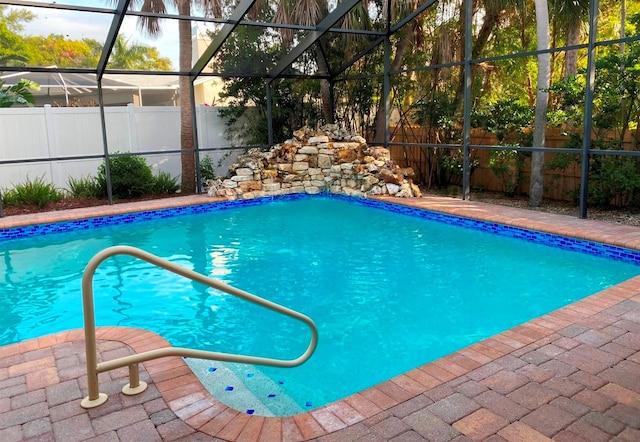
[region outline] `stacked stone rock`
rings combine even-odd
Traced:
[[[230,166],[230,177],[223,180],[210,181],[206,184],[209,195],[225,197],[229,199],[247,199],[266,196],[300,193],[315,194],[327,192],[364,197],[371,195],[390,195],[398,197],[420,197],[421,193],[418,187],[412,182],[413,170],[409,168],[401,168],[391,160],[389,150],[382,147],[369,147],[363,137],[347,133],[333,125],[325,125],[316,132],[305,127],[294,133],[294,138],[272,148],[267,152],[251,149]]]

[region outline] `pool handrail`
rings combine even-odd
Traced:
[[[204,359],[281,367],[295,367],[305,362],[314,353],[318,339],[318,331],[312,319],[301,313],[234,287],[216,279],[205,276],[135,247],[119,245],[106,248],[96,254],[88,263],[83,273],[82,288],[86,358],[88,381],[88,396],[81,401],[82,408],[94,408],[106,402],[107,395],[99,392],[98,374],[107,371],[127,366],[129,367],[129,383],[123,387],[122,392],[128,395],[138,394],[146,390],[147,384],[139,379],[138,363],[169,356],[184,356]],[[135,354],[100,363],[97,362],[97,349],[93,289],[93,277],[96,269],[103,261],[115,255],[129,255],[187,278],[298,320],[306,324],[311,329],[311,340],[305,352],[295,359],[286,360],[215,352],[177,347],[166,347]]]

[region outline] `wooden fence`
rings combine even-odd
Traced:
[[[544,197],[550,199],[571,201],[580,187],[581,171],[579,162],[573,162],[563,170],[554,170],[546,169],[544,184]],[[427,148],[415,146],[391,146],[391,157],[398,164],[404,167],[412,167],[418,176],[419,184],[427,186],[433,183],[427,182],[430,170],[435,166],[428,156]],[[472,189],[504,192],[504,181],[495,174],[489,166],[489,158],[492,151],[483,149],[472,149],[470,153],[473,163],[478,165],[473,168],[470,185]],[[425,128],[415,126],[405,127],[392,129],[392,142],[403,143],[438,143],[437,135]],[[546,145],[549,149],[565,147],[565,142],[570,138],[562,130],[555,128],[548,128],[546,135]],[[471,129],[471,145],[498,145],[497,139],[494,134],[480,129]],[[527,156],[520,172],[517,193],[528,194],[529,187],[530,161]],[[636,130],[627,133],[623,145],[623,149],[631,149],[632,144],[636,141]],[[545,154],[545,165],[549,163],[556,154],[550,152]],[[581,154],[578,149],[575,154]]]

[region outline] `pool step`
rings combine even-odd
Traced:
[[[285,393],[282,385],[272,379],[255,366],[251,365],[230,363],[192,358],[184,358],[187,363],[208,391],[219,401],[241,412],[263,416],[284,416],[296,414],[305,410]]]

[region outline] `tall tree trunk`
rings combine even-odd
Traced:
[[[478,58],[486,46],[493,31],[500,21],[502,11],[498,10],[487,10],[481,27],[477,37],[473,38],[473,42],[471,58],[474,59]],[[464,77],[464,68],[461,67],[454,100],[455,109],[461,110],[463,106],[465,84]],[[479,68],[477,64],[471,64],[471,78],[475,77]],[[466,32],[463,19],[461,19],[461,36]],[[461,14],[464,12],[461,8]],[[463,50],[460,54],[464,54]]]
[[[545,134],[547,119],[547,112],[548,92],[544,92],[550,85],[550,53],[544,53],[537,56],[538,60],[537,88],[534,124],[533,143],[533,147],[544,147],[545,143]],[[544,152],[533,152],[531,160],[530,194],[529,202],[530,206],[535,207],[539,206],[542,201],[543,193],[544,165]],[[535,0],[536,26],[536,32],[537,46],[538,50],[542,50],[549,49],[549,20],[547,0]]]
[[[331,86],[328,80],[320,80],[320,89],[322,110],[324,119],[326,124],[333,123],[333,116],[332,95]],[[324,57],[320,52],[316,56],[316,60],[318,68],[318,72],[322,74],[328,74],[329,70]]]
[[[565,55],[564,68],[564,78],[567,79],[576,74],[578,65],[578,50],[568,50]],[[566,41],[566,45],[569,46],[580,44],[580,34],[581,22],[576,20],[576,23],[571,23],[568,28]]]
[[[412,29],[408,29],[402,30],[402,35],[397,45],[395,55],[390,67],[391,71],[399,71],[403,64],[405,56],[411,47],[412,39]],[[385,115],[386,112],[384,100],[382,99],[377,109],[375,119],[375,130],[374,143],[379,144],[384,143],[385,139],[386,120]]]
[[[179,79],[180,96],[179,100],[180,112],[181,168],[181,191],[184,193],[194,193],[196,184],[195,173],[195,156],[194,147],[193,116],[190,91],[191,83],[189,76],[181,75]],[[180,20],[178,25],[179,35],[179,70],[186,73],[192,69],[192,47],[191,22],[187,20]],[[179,15],[190,16],[190,0],[181,0],[177,2]]]
[[[620,13],[620,21],[621,25],[620,30],[620,38],[621,40],[626,37],[625,33],[626,13],[626,0],[621,0]],[[624,41],[621,41],[619,46],[620,48],[620,56],[625,56],[625,45]]]

